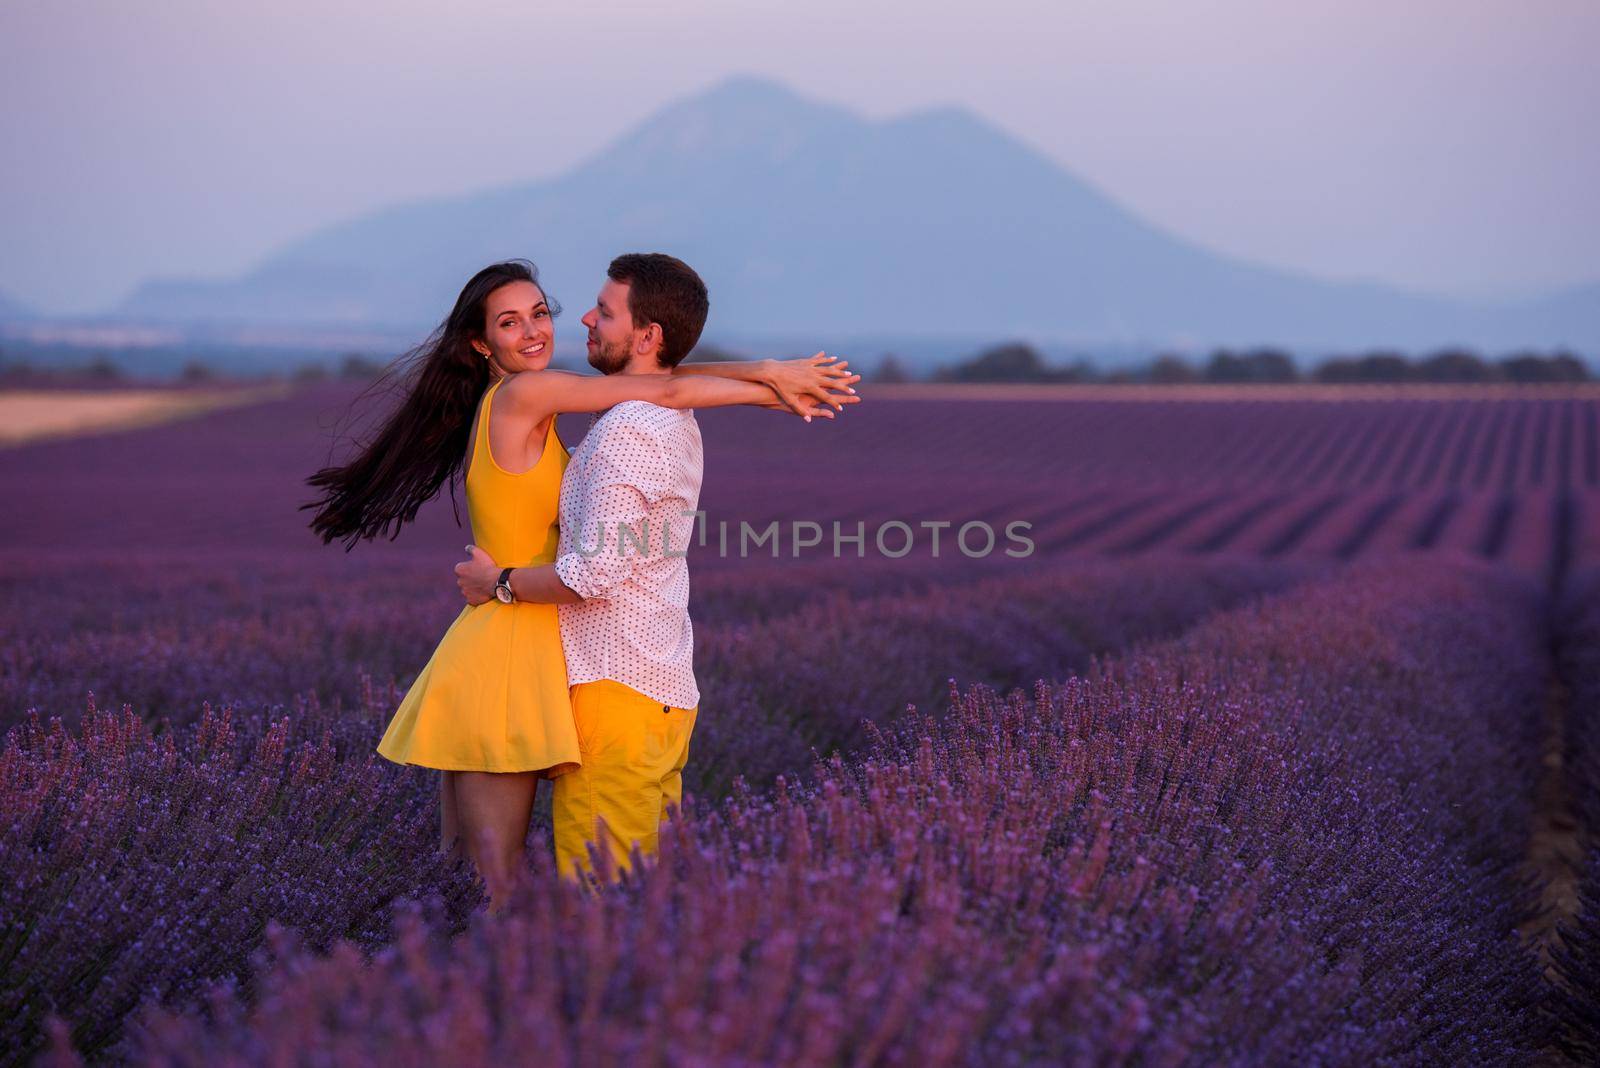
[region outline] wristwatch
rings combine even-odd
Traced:
[[[513,591],[510,585],[510,576],[514,568],[508,567],[503,569],[495,586],[495,596],[501,602],[507,604],[513,603],[515,599]]]

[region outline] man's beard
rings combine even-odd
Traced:
[[[595,352],[587,357],[590,365],[605,375],[616,374],[626,367],[629,361],[630,337],[629,341],[610,346],[606,342],[597,340]]]

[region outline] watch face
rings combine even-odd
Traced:
[[[502,585],[497,585],[495,589],[495,595],[498,600],[508,604],[512,602],[512,594],[509,588]]]

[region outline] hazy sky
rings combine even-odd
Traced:
[[[552,175],[570,166],[664,103],[735,73],[757,73],[877,118],[932,105],[961,104],[1026,140],[1151,221],[1214,249],[1329,276],[1371,278],[1446,293],[1513,295],[1600,278],[1600,3],[1590,0],[1301,1],[969,3],[946,15],[927,2],[691,0],[616,3],[302,0],[0,0],[0,290],[52,312],[99,312],[150,275],[221,276],[243,271],[281,243],[370,207]]]

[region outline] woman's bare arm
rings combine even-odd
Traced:
[[[808,396],[824,404],[833,404],[832,392],[855,393],[851,386],[862,376],[848,372],[848,362],[820,351],[812,356],[786,360],[767,359],[748,361],[723,361],[700,364],[680,365],[672,371],[676,375],[708,375],[767,385],[776,393],[784,406],[797,414],[806,414],[799,400]]]
[[[739,405],[768,406],[783,400],[770,385],[717,376],[684,376],[665,373],[651,374],[584,375],[546,369],[512,374],[502,389],[518,416],[536,424],[552,413],[601,411],[623,401],[640,400],[674,409],[703,408]],[[835,409],[860,400],[854,394],[821,389]],[[807,374],[807,382],[821,385],[838,377],[815,369]]]

